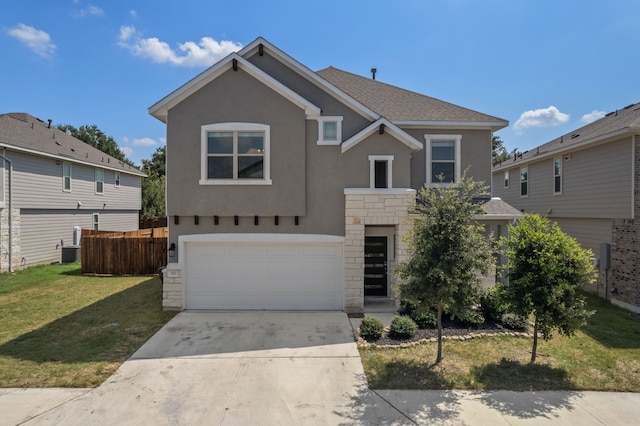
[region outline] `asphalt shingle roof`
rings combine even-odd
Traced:
[[[524,214],[501,199],[502,198],[494,197],[481,205],[485,214],[490,215],[496,215],[514,217],[520,217],[524,216]]]
[[[117,159],[58,129],[27,113],[7,113],[0,115],[0,143],[34,151],[66,158],[92,164],[96,166],[120,170],[125,173],[146,176],[143,172]]]
[[[500,118],[482,113],[440,100],[378,81],[337,69],[332,66],[317,72],[318,75],[337,87],[373,111],[386,118],[393,121],[425,121],[448,122],[503,122],[503,127],[507,126],[508,122]]]

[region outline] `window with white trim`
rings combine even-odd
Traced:
[[[62,166],[63,174],[63,191],[67,192],[71,192],[72,169],[72,167],[71,163],[63,162]]]
[[[321,116],[318,120],[318,138],[317,145],[339,145],[342,141],[342,124],[343,116]]]
[[[99,230],[99,214],[97,213],[93,213],[92,218],[92,224],[93,230]]]
[[[425,135],[426,147],[426,186],[433,186],[440,185],[445,186],[459,181],[461,176],[461,166],[460,153],[461,135],[430,135]]]
[[[553,159],[554,169],[554,195],[558,195],[562,194],[562,157],[557,157]]]
[[[521,197],[527,197],[528,195],[528,167],[521,167],[520,170],[520,193]]]
[[[393,188],[392,181],[392,164],[394,157],[393,155],[369,155],[370,167],[370,188]]]
[[[104,192],[104,170],[100,169],[96,169],[95,172],[95,193],[98,194],[103,194]]]
[[[200,185],[264,184],[271,184],[270,173],[270,125],[251,123],[219,123],[202,126],[201,145],[202,152]]]
[[[120,174],[119,172],[115,172],[114,175],[114,185],[116,188],[120,187]]]
[[[509,188],[509,171],[505,171],[504,174],[504,188],[507,189]]]

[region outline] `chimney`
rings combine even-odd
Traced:
[[[375,80],[376,72],[377,72],[377,68],[371,68],[372,78],[374,80]]]

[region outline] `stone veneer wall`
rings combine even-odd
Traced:
[[[396,229],[395,261],[399,262],[405,260],[407,249],[402,237],[412,226],[409,216],[409,210],[415,203],[416,191],[411,189],[345,189],[345,235],[344,252],[345,270],[344,279],[345,293],[344,308],[347,313],[362,313],[364,309],[364,249],[365,225],[394,225]],[[390,265],[389,274],[393,274],[393,265]]]
[[[11,225],[12,244],[11,248],[12,252],[12,259],[13,269],[17,270],[21,268],[20,229],[20,209],[12,209],[12,223],[9,225],[9,209],[5,208],[0,209],[0,272],[9,272],[9,228]]]
[[[162,305],[164,310],[183,310],[183,294],[182,269],[180,265],[176,263],[169,263],[163,273],[163,298]]]
[[[635,312],[640,312],[640,136],[635,136],[634,149],[634,198],[633,202],[634,214],[634,219],[614,219],[612,234],[611,259],[611,281],[608,288],[617,290],[617,294],[611,294],[611,301]]]

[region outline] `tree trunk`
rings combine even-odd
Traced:
[[[442,359],[442,323],[441,319],[442,313],[442,304],[438,304],[437,315],[437,321],[438,339],[437,356],[436,360],[436,364],[440,363]]]
[[[534,322],[533,339],[533,345],[531,359],[530,363],[535,363],[536,359],[537,350],[538,338],[538,318],[536,314]]]

